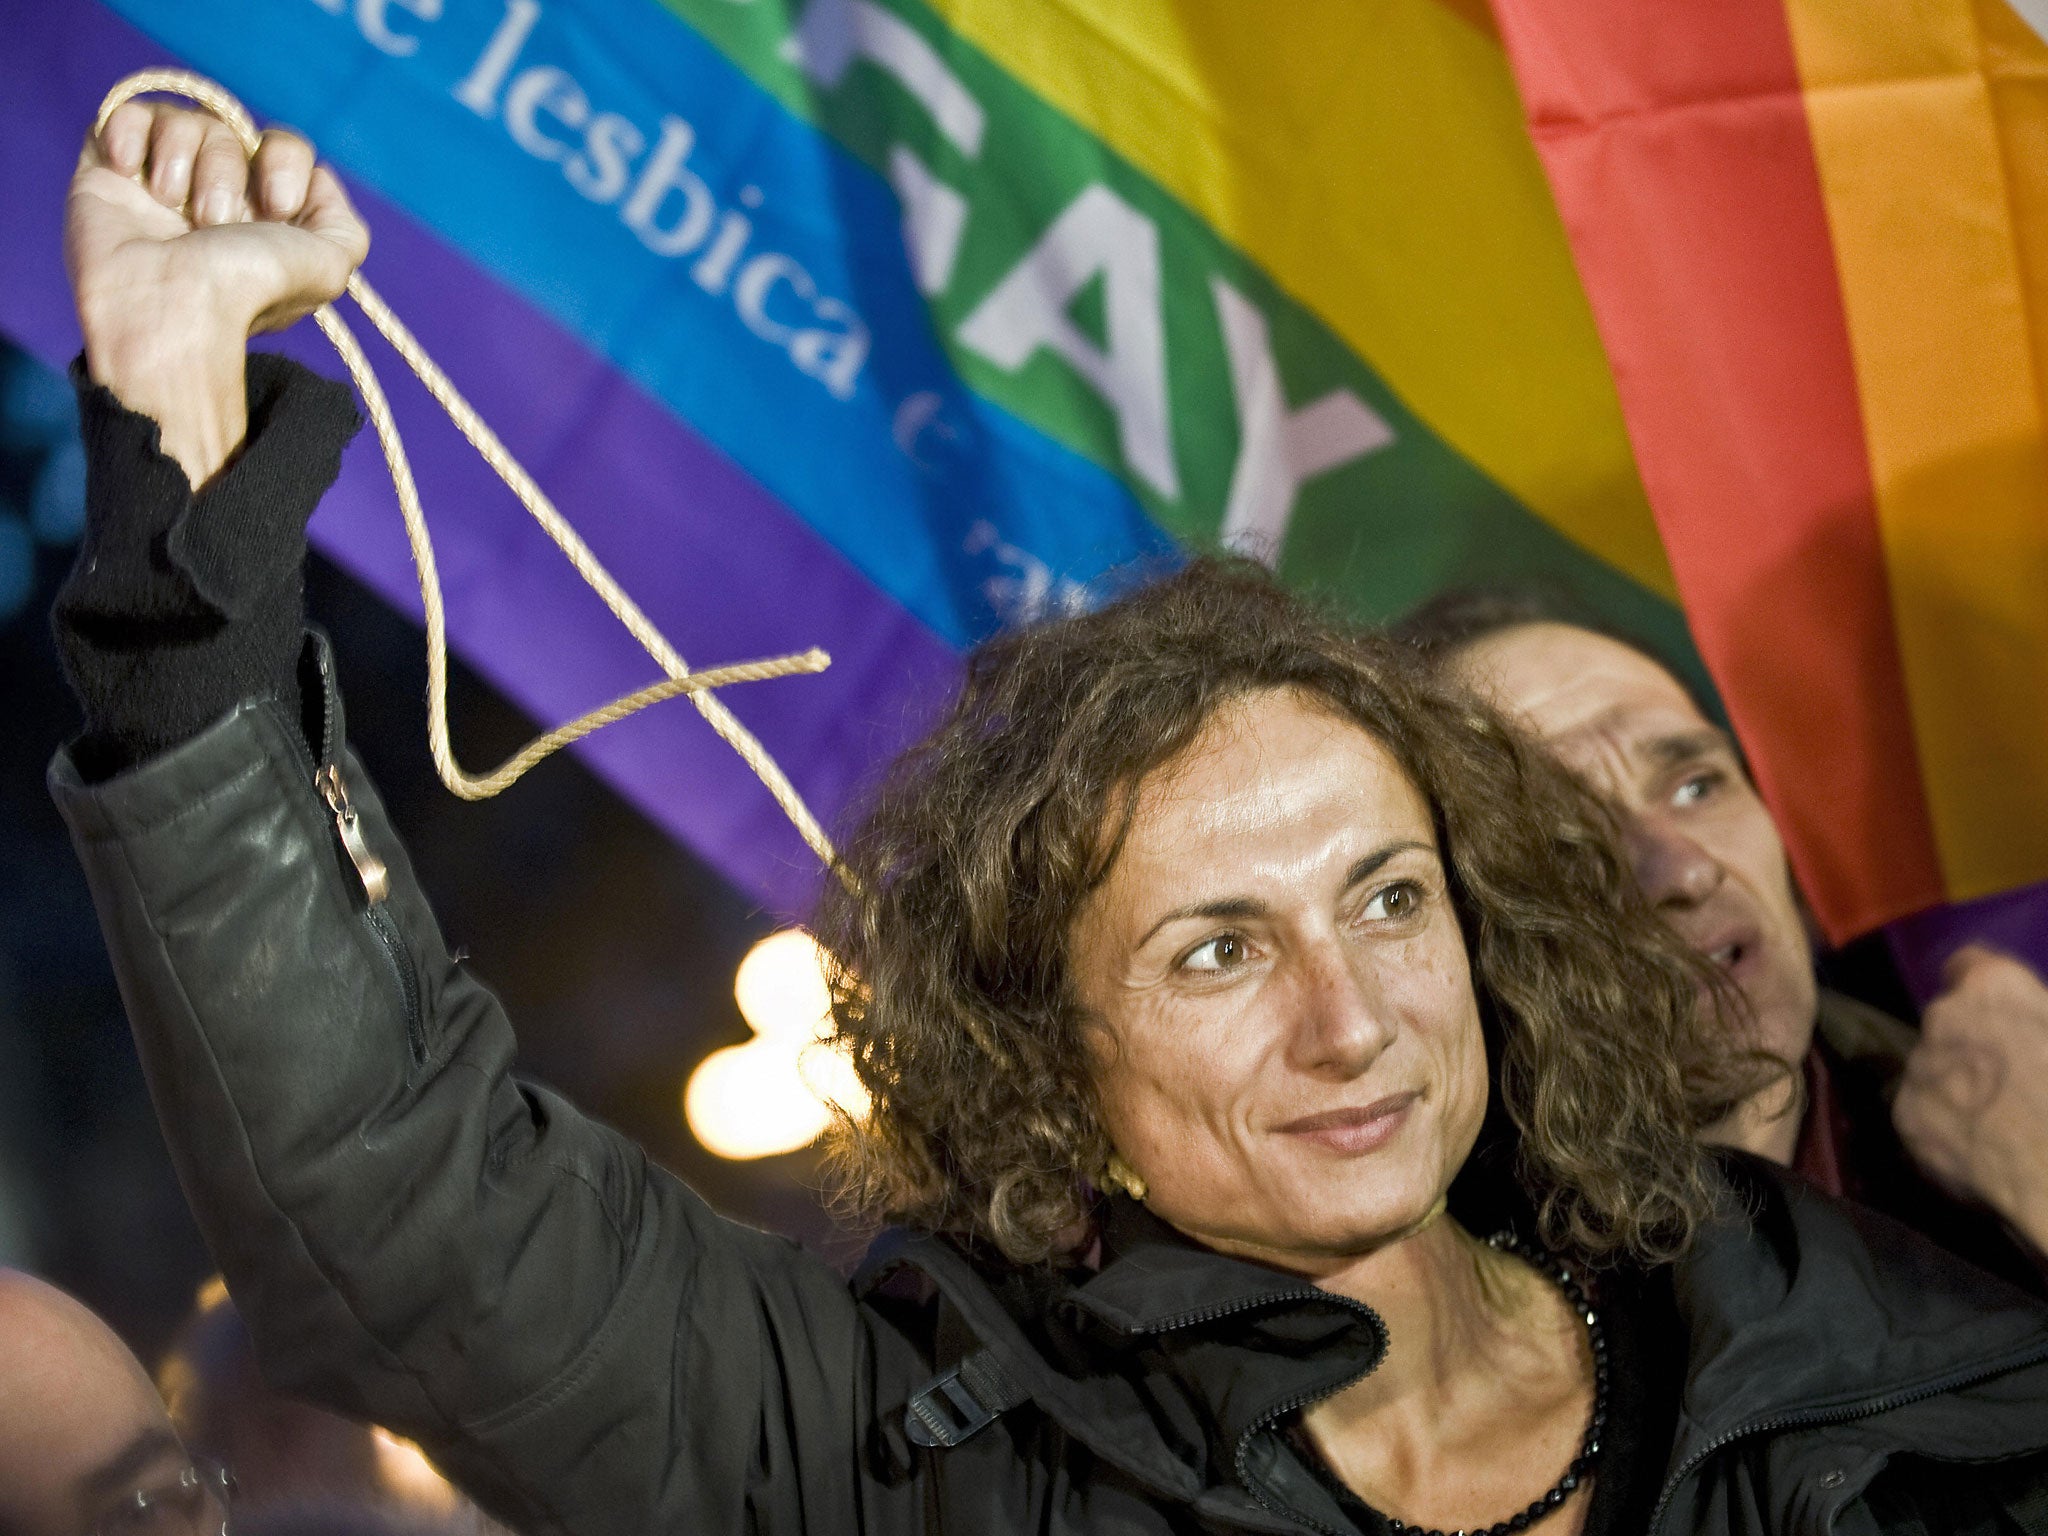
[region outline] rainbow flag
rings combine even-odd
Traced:
[[[2048,7],[2035,0],[1722,0],[1643,7],[1623,0],[1496,0],[1495,10],[1618,382],[1630,432],[1692,627],[1796,856],[1804,889],[1825,926],[1839,937],[1936,905],[2005,891],[2048,874],[2048,478],[2041,391],[2048,350]],[[1966,922],[2042,956],[2048,949],[2048,904],[2031,897],[1977,909]]]
[[[754,685],[726,696],[829,822],[946,693],[963,650],[1001,626],[1094,602],[1124,568],[1218,541],[1267,555],[1286,578],[1382,619],[1452,582],[1533,581],[1559,586],[1698,669],[1677,600],[1682,592],[1827,922],[1843,933],[1934,902],[2048,874],[2048,817],[2037,816],[1997,865],[1920,861],[1911,880],[1853,846],[1888,827],[1862,781],[1800,789],[1799,754],[1864,773],[1839,719],[1791,719],[1768,702],[1845,669],[1771,671],[1727,644],[1730,585],[1697,575],[1701,528],[1645,434],[1634,372],[1531,70],[1567,7],[1506,6],[1516,69],[1480,0],[1292,0],[1284,7],[1057,0],[169,0],[0,0],[0,186],[12,213],[0,250],[0,327],[55,363],[77,347],[57,261],[60,193],[82,128],[107,83],[143,64],[174,62],[217,77],[262,117],[304,129],[352,182],[376,234],[367,272],[685,655],[699,665],[821,643],[836,659],[825,677]],[[648,664],[391,361],[386,369],[438,535],[455,645],[535,715],[551,723],[652,678]],[[801,910],[816,870],[779,813],[687,707],[668,706],[591,739],[592,764],[653,817],[773,905]],[[414,583],[375,449],[359,444],[313,531],[320,545],[396,603],[417,611]],[[1870,714],[1854,689],[1840,696],[1868,758],[1928,752],[1917,717]],[[1867,599],[1830,642],[1875,653],[1894,641]]]

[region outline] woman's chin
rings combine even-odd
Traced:
[[[1386,1169],[1400,1177],[1364,1179],[1322,1165],[1288,1171],[1286,1194],[1267,1203],[1270,1210],[1284,1215],[1286,1224],[1305,1233],[1314,1233],[1319,1242],[1351,1252],[1366,1251],[1406,1237],[1430,1225],[1442,1211],[1451,1170],[1436,1178],[1437,1169],[1417,1164],[1401,1169]]]
[[[1412,1201],[1378,1203],[1368,1207],[1321,1207],[1307,1199],[1290,1206],[1284,1219],[1275,1219],[1261,1232],[1241,1233],[1226,1243],[1208,1239],[1210,1246],[1231,1250],[1304,1273],[1316,1273],[1369,1256],[1431,1229],[1444,1212],[1442,1196],[1432,1194]]]

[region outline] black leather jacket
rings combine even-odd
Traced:
[[[1167,1239],[1138,1212],[1113,1221],[1109,1259],[1093,1278],[999,1272],[935,1238],[892,1238],[854,1287],[791,1243],[725,1222],[623,1138],[511,1074],[513,1035],[492,995],[449,955],[368,779],[346,750],[325,648],[318,649],[320,751],[276,703],[246,702],[186,743],[96,786],[60,754],[50,780],[85,864],[172,1153],[207,1238],[277,1383],[415,1437],[484,1505],[522,1530],[598,1536],[736,1532],[1035,1533],[1350,1530],[1330,1493],[1289,1448],[1284,1412],[1372,1369],[1385,1344],[1374,1314],[1287,1276]],[[1755,1219],[1713,1228],[1674,1273],[1689,1362],[1657,1531],[1718,1534],[2048,1529],[2037,1456],[2048,1443],[2048,1312],[1878,1217],[1827,1201],[1784,1173],[1737,1161],[1729,1169]]]

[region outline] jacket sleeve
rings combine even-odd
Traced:
[[[515,1041],[499,1003],[449,955],[370,783],[340,744],[337,703],[322,750],[350,796],[367,854],[389,868],[389,895],[373,904],[316,777],[304,734],[280,701],[248,701],[187,742],[103,783],[89,784],[61,753],[50,781],[88,875],[165,1136],[196,1216],[276,1384],[413,1437],[486,1508],[522,1531],[634,1536],[660,1532],[895,1529],[895,1494],[871,1484],[864,1459],[877,1398],[918,1368],[897,1336],[881,1337],[836,1274],[791,1243],[725,1222],[627,1140],[511,1074]],[[323,642],[314,641],[315,674],[332,701]]]

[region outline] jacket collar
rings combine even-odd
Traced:
[[[1261,1513],[1284,1520],[1286,1529],[1352,1530],[1323,1480],[1311,1474],[1283,1437],[1284,1421],[1298,1409],[1328,1397],[1378,1368],[1389,1343],[1384,1321],[1372,1308],[1290,1274],[1215,1254],[1132,1202],[1119,1197],[1105,1212],[1102,1270],[1074,1293],[1076,1308],[1126,1339],[1154,1339],[1158,1356],[1210,1415],[1212,1439],[1211,1507],[1243,1524]]]
[[[1237,1523],[1297,1533],[1301,1526],[1244,1491],[1247,1480],[1270,1480],[1278,1436],[1263,1433],[1295,1407],[1327,1395],[1376,1368],[1385,1351],[1385,1328],[1372,1309],[1283,1272],[1218,1254],[1180,1234],[1136,1202],[1116,1196],[1104,1210],[1102,1263],[1096,1273],[1021,1273],[979,1263],[947,1240],[900,1236],[878,1247],[865,1268],[868,1285],[890,1266],[911,1265],[931,1279],[981,1344],[1067,1433],[1122,1470],[1169,1497],[1227,1514]]]
[[[1152,1347],[1206,1404],[1237,1471],[1251,1437],[1297,1407],[1320,1399],[1377,1369],[1388,1342],[1383,1320],[1370,1307],[1278,1270],[1217,1254],[1182,1234],[1137,1203],[1118,1196],[1104,1213],[1102,1266],[1096,1276],[1075,1288],[1069,1304],[1126,1349]]]
[[[1137,1337],[1184,1332],[1236,1314],[1264,1314],[1295,1301],[1338,1302],[1308,1281],[1264,1265],[1219,1254],[1183,1234],[1137,1202],[1120,1195],[1108,1200],[1101,1219],[1101,1260],[1095,1274],[1074,1286],[1070,1302],[1116,1334]],[[1350,1302],[1344,1303],[1348,1321],[1360,1321]]]

